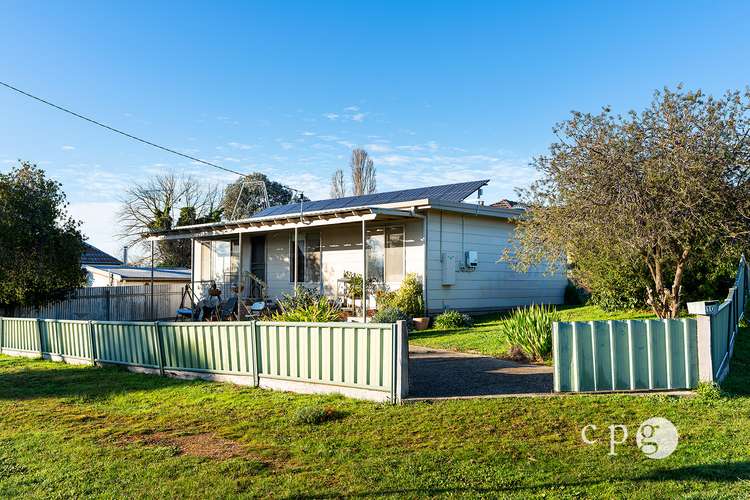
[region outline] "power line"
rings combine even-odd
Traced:
[[[162,150],[194,161],[218,169],[244,177],[247,175],[230,169],[177,151],[138,137],[90,118],[31,94],[15,87],[4,82],[0,81],[0,85],[4,86],[14,91],[59,110],[79,118],[111,131],[140,142]]]

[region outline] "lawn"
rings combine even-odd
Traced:
[[[600,496],[657,497],[737,497],[750,495],[750,332],[743,330],[725,396],[670,397],[662,395],[640,396],[610,395],[465,400],[394,406],[355,401],[333,396],[303,396],[201,381],[184,381],[118,370],[0,357],[0,497],[174,497],[419,496],[430,495],[548,497]],[[639,423],[654,415],[670,419],[680,430],[680,447],[665,460],[650,460],[636,448],[633,437],[610,458],[605,442],[590,446],[581,442],[580,431],[585,424],[597,424],[605,440],[608,424],[628,424],[632,437]],[[317,425],[297,424],[294,417],[299,408],[328,404],[339,418]]]
[[[474,317],[475,323],[473,327],[444,330],[434,328],[410,333],[410,343],[420,346],[439,349],[444,349],[483,354],[498,357],[505,357],[510,347],[503,336],[499,333],[499,324],[508,316],[509,312],[503,312]],[[607,312],[596,306],[580,306],[576,307],[562,306],[559,309],[561,321],[615,320],[649,318],[655,317],[650,311],[623,311]]]

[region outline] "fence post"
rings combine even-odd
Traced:
[[[394,346],[397,372],[396,374],[395,401],[399,403],[408,395],[409,389],[409,374],[408,327],[407,322],[403,320],[398,320],[395,325],[396,341]]]
[[[0,354],[4,353],[3,352],[4,342],[4,318],[0,316]]]
[[[159,369],[160,375],[163,376],[165,375],[165,355],[164,351],[162,330],[160,326],[160,321],[154,322],[155,328],[155,332],[157,348],[157,361]]]
[[[96,367],[96,360],[97,358],[96,351],[95,332],[94,321],[89,321],[89,343],[91,359],[91,364]]]
[[[105,298],[105,317],[106,321],[110,321],[111,315],[110,308],[111,310],[111,296],[109,288],[105,288],[104,292]]]
[[[40,357],[44,358],[44,346],[42,329],[41,324],[42,319],[38,318],[36,320],[37,335],[38,334],[39,347]]]
[[[258,364],[259,340],[258,342],[259,334],[256,320],[251,320],[249,328],[251,329],[250,341],[251,345],[252,359],[253,381],[254,387],[259,387],[259,375],[258,370],[259,362]]]
[[[712,319],[710,315],[696,315],[697,327],[697,346],[698,368],[698,376],[699,382],[714,382],[714,362],[712,354],[712,349],[711,342],[712,338],[711,325]]]

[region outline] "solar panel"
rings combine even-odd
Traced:
[[[488,179],[468,182],[409,189],[389,192],[314,201],[304,202],[302,207],[304,212],[308,212],[392,203],[426,199],[458,202],[462,201],[488,183]],[[270,207],[255,214],[252,218],[269,217],[289,214],[300,213],[300,202],[285,205]]]

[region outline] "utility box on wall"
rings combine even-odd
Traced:
[[[447,286],[454,285],[456,280],[455,276],[456,270],[455,255],[447,253],[443,253],[441,257],[442,271],[442,285]]]
[[[469,270],[475,270],[478,266],[478,251],[465,251],[465,268]]]

